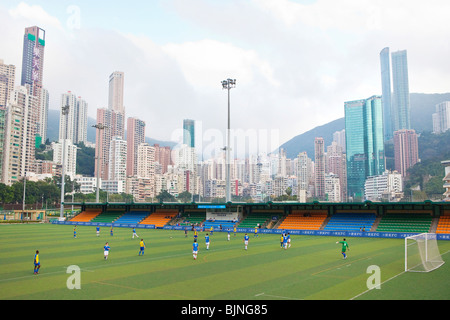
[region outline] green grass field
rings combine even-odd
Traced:
[[[347,238],[350,248],[346,261],[341,258],[340,247],[335,242],[342,239],[333,237],[292,236],[292,247],[287,250],[281,249],[278,235],[261,234],[255,239],[251,233],[248,251],[244,251],[243,234],[231,235],[231,241],[227,241],[226,233],[216,232],[211,238],[210,251],[205,250],[204,232],[199,234],[200,249],[198,259],[194,261],[191,251],[194,234],[190,231],[186,239],[183,231],[147,230],[137,229],[138,236],[143,237],[147,247],[144,256],[138,256],[139,240],[131,238],[131,229],[115,228],[112,238],[107,227],[102,227],[100,237],[96,236],[95,227],[78,226],[78,239],[73,239],[73,226],[43,224],[31,225],[0,225],[0,300],[63,299],[78,300],[116,299],[185,300],[288,300],[307,299],[321,300],[336,299],[389,299],[441,299],[446,300],[450,298],[450,241],[439,241],[439,248],[445,263],[441,268],[429,273],[404,273],[404,241],[396,239]],[[81,267],[81,289],[68,290],[66,283],[71,274],[65,273],[71,264]],[[371,275],[366,272],[370,265],[378,265],[381,272],[381,289],[368,290],[366,282]],[[36,249],[40,251],[41,269],[39,275],[33,275],[33,258]],[[108,260],[103,259],[103,246],[107,240],[112,248]]]

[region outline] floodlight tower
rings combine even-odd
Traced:
[[[227,144],[225,148],[226,152],[226,202],[231,202],[231,198],[230,177],[230,123],[230,91],[231,89],[236,87],[236,79],[228,79],[222,81],[222,87],[228,91],[228,115],[227,138]]]
[[[97,150],[96,152],[98,155],[96,159],[97,161],[97,165],[96,184],[96,203],[99,203],[99,193],[100,187],[99,180],[100,162],[101,156],[100,158],[101,152],[101,150]],[[101,130],[108,128],[107,126],[101,123],[100,123],[91,126],[99,130],[97,137],[100,138],[101,134]]]
[[[62,151],[62,173],[61,190],[61,194],[60,215],[60,221],[62,221],[64,216],[64,201],[65,189],[64,191],[65,185],[65,142],[67,138],[67,126],[63,126],[65,130],[63,138]],[[67,116],[69,112],[69,105],[68,105],[61,107],[61,114],[64,116],[61,118],[66,118]],[[66,123],[66,119],[64,120]]]

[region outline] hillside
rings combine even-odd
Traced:
[[[334,132],[343,130],[345,127],[345,119],[341,118],[308,131],[293,138],[279,147],[285,149],[288,158],[296,158],[300,152],[306,151],[310,158],[314,158],[314,139],[317,137],[323,137],[325,141],[325,147],[331,144]],[[436,94],[411,93],[410,97],[411,111],[411,123],[413,128],[419,133],[432,131],[432,115],[435,111],[436,104],[445,101],[450,101],[450,93]]]
[[[409,194],[412,187],[413,188],[422,192],[415,192],[414,198],[418,200],[427,199],[440,198],[444,191],[443,186],[443,178],[445,175],[445,169],[441,162],[441,161],[450,159],[450,131],[445,132],[445,133],[437,135],[427,132],[422,133],[418,139],[419,145],[419,157],[421,161],[408,170],[408,178],[405,182],[405,194]]]
[[[414,129],[418,132],[426,132],[424,131],[433,132],[432,114],[436,112],[435,108],[437,104],[438,104],[444,101],[450,101],[450,93],[438,94],[429,94],[413,93],[410,95],[411,115],[411,124]]]
[[[296,158],[300,152],[306,151],[309,157],[314,157],[314,139],[317,137],[323,137],[325,141],[325,146],[330,145],[333,139],[333,133],[345,129],[345,118],[341,118],[322,125],[294,137],[279,147],[285,149],[288,158]],[[450,93],[436,94],[411,93],[410,97],[411,109],[411,119],[412,127],[419,133],[432,131],[432,115],[435,111],[436,104],[445,101],[450,101]],[[48,127],[48,138],[52,141],[58,140],[59,124],[59,110],[50,109],[48,115],[48,123],[53,124]],[[88,118],[88,136],[87,138],[89,142],[95,143],[95,128],[91,127],[97,122],[92,118]],[[173,147],[176,143],[168,141],[160,141],[147,137],[145,141],[152,145],[158,143],[162,146],[169,146]]]
[[[310,158],[314,158],[314,139],[317,137],[323,137],[325,145],[326,146],[330,145],[333,140],[333,136],[334,132],[343,130],[345,126],[345,118],[339,119],[313,129],[295,137],[290,140],[279,147],[286,150],[286,157],[292,159],[298,156],[299,153],[306,151]]]

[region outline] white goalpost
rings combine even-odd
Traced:
[[[436,234],[432,233],[423,233],[405,238],[405,272],[429,272],[438,268],[444,264],[444,262],[439,251],[436,238]]]

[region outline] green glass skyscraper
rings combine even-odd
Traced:
[[[360,197],[364,194],[364,184],[367,177],[377,175],[381,175],[385,170],[384,142],[383,133],[383,115],[382,98],[379,96],[373,96],[367,99],[345,102],[345,119],[346,141],[347,173],[347,184],[348,196],[354,199]]]
[[[382,90],[384,136],[386,141],[392,140],[395,131],[406,129],[411,129],[410,99],[408,73],[407,50],[392,52],[390,60],[389,49],[387,46],[381,51],[380,55]],[[391,88],[391,59],[392,61],[392,82],[393,92]]]
[[[183,121],[183,144],[187,145],[189,147],[194,148],[195,146],[195,120],[185,119]]]
[[[381,51],[380,56],[381,71],[382,89],[382,97],[383,113],[384,137],[385,141],[393,140],[393,125],[392,112],[393,114],[392,105],[391,77],[390,59],[390,55],[388,46]]]
[[[411,129],[410,102],[408,71],[407,52],[406,50],[392,52],[392,65],[393,87],[393,111],[392,115],[393,119],[393,131],[404,129]]]

